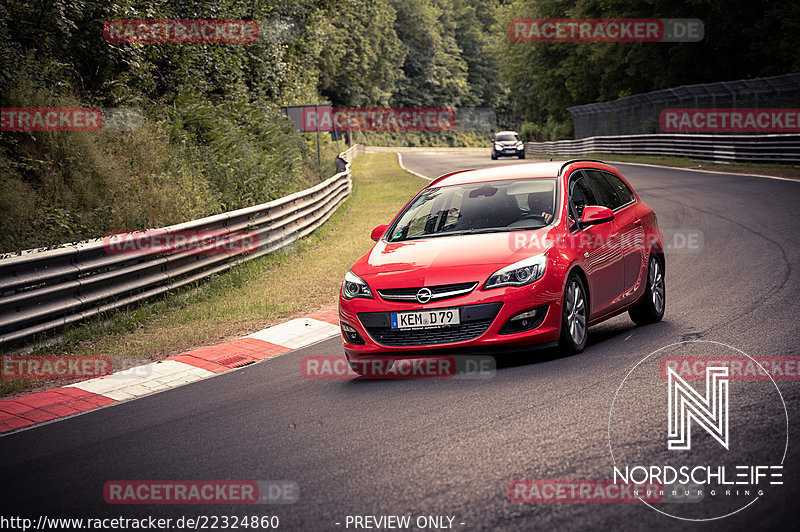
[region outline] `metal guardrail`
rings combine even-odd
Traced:
[[[209,254],[182,251],[175,253],[153,252],[131,253],[110,253],[103,238],[67,245],[51,250],[28,250],[18,255],[0,259],[0,348],[4,346],[155,296],[226,270],[237,264],[277,250],[309,234],[325,222],[349,195],[352,188],[350,162],[364,147],[357,145],[339,155],[346,162],[344,170],[316,186],[270,202],[158,229],[159,232],[200,231],[215,231],[234,239],[244,231],[255,236],[258,246],[246,254],[229,250],[223,253]]]
[[[785,164],[800,164],[800,134],[754,134],[750,135],[702,134],[661,134],[598,136],[572,140],[526,143],[526,151],[530,153],[560,156],[585,155],[596,153],[673,156],[721,162],[751,162]]]

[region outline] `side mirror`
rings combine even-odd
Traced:
[[[586,226],[600,224],[608,222],[614,219],[614,214],[608,207],[591,205],[593,206],[586,206],[583,211],[580,221],[581,226]]]
[[[386,231],[388,227],[388,224],[384,224],[375,227],[372,231],[370,237],[372,240],[377,242],[383,235]]]

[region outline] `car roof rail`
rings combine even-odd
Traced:
[[[560,177],[565,167],[571,164],[578,162],[594,162],[604,164],[608,164],[603,161],[594,159],[579,158],[577,159],[571,159],[564,162],[561,166],[558,172],[558,176]]]

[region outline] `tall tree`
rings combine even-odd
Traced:
[[[453,35],[455,27],[452,17],[451,0],[393,0],[392,2],[397,14],[395,26],[397,34],[407,52],[402,67],[404,74],[392,99],[393,105],[404,106],[425,106],[460,105],[464,96],[468,92],[467,73],[467,64],[461,57],[461,52]]]
[[[395,31],[395,10],[387,0],[347,0],[337,4],[337,16],[326,21],[328,37],[322,48],[319,64],[320,75],[319,88],[322,95],[330,99],[334,105],[351,106],[387,105],[402,75],[401,66],[405,58],[405,51]]]
[[[513,43],[507,36],[497,41],[495,53],[504,58],[501,67],[517,106],[528,120],[540,123],[550,120],[561,122],[568,121],[567,108],[573,105],[612,100],[624,96],[687,84],[731,80],[800,71],[800,7],[794,2],[783,0],[768,2],[748,0],[624,0],[517,0],[501,12],[500,30],[505,31],[510,20],[517,18],[698,18],[704,21],[705,35],[701,42],[671,43],[619,43],[597,42],[573,43]]]

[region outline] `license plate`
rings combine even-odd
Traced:
[[[460,317],[458,308],[453,308],[449,309],[437,309],[418,311],[391,313],[391,329],[397,329],[432,328],[451,325],[456,325],[460,324]]]

